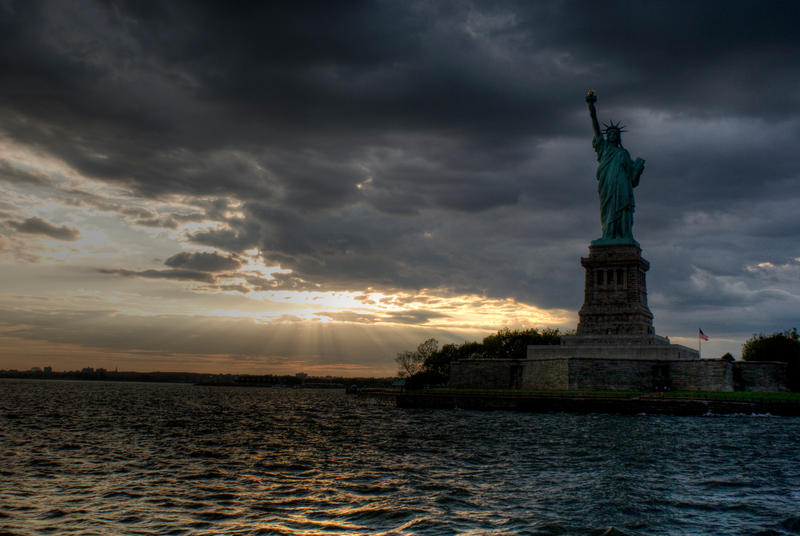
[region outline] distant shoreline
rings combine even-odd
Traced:
[[[190,384],[208,386],[265,387],[290,387],[344,389],[354,383],[362,387],[377,388],[389,387],[394,378],[357,378],[335,377],[318,377],[303,375],[287,375],[219,374],[180,372],[144,372],[95,370],[82,371],[67,371],[57,372],[0,370],[0,379],[53,380],[128,382],[167,383]]]

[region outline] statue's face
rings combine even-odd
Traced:
[[[620,132],[616,129],[609,129],[607,132],[606,137],[609,142],[613,144],[618,144],[620,141]]]

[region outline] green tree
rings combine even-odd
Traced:
[[[428,339],[418,346],[416,350],[398,353],[396,358],[400,376],[407,379],[406,389],[417,389],[433,385],[446,384],[449,378],[451,365],[454,361],[473,358],[497,358],[524,359],[527,355],[527,345],[560,345],[561,334],[558,329],[549,328],[539,331],[535,329],[521,330],[512,330],[505,328],[479,342],[465,342],[460,345],[447,343],[439,350],[436,339]]]
[[[431,372],[437,374],[445,378],[445,383],[449,376],[451,363],[461,359],[476,358],[483,357],[483,344],[476,342],[465,342],[459,345],[451,343],[445,345],[440,349],[430,354],[423,364],[420,371]]]
[[[400,377],[408,378],[422,371],[425,362],[430,359],[432,355],[438,351],[438,340],[431,338],[421,343],[415,351],[406,351],[398,353],[395,360],[398,364],[398,372]]]
[[[742,350],[742,359],[746,361],[778,361],[787,363],[787,386],[794,391],[800,390],[800,337],[795,327],[791,330],[771,334],[773,335],[755,334],[744,343]]]
[[[547,328],[540,332],[536,329],[518,330],[512,330],[505,328],[492,335],[486,337],[483,341],[483,353],[485,358],[508,359],[525,359],[527,355],[527,346],[532,345],[560,345],[561,334],[558,329]]]
[[[423,365],[423,369],[427,371],[432,371],[445,377],[449,377],[450,363],[455,359],[457,359],[459,346],[455,344],[446,344],[440,349],[430,355]]]

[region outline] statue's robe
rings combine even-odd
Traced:
[[[601,217],[603,233],[603,239],[628,239],[633,241],[632,226],[635,205],[634,201],[633,188],[638,185],[643,169],[643,165],[637,165],[631,158],[628,152],[621,145],[617,146],[607,141],[601,136],[595,136],[592,143],[597,155],[599,163],[596,175],[598,182],[598,191],[601,203]]]

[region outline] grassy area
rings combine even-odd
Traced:
[[[444,394],[481,395],[518,395],[560,397],[598,397],[631,398],[644,397],[648,398],[722,400],[748,402],[779,402],[800,403],[800,392],[746,392],[742,391],[732,392],[702,391],[643,392],[639,391],[575,391],[571,390],[557,391],[494,389],[471,389],[436,388],[426,391],[431,393]]]
[[[446,388],[434,388],[427,391],[428,392],[446,394],[464,394],[487,395],[529,395],[559,397],[610,397],[633,398],[649,394],[645,392],[631,391],[588,391],[566,390],[562,391],[544,390],[523,390],[501,389],[468,389]]]
[[[747,392],[743,391],[729,392],[705,391],[675,391],[677,392],[653,393],[649,396],[668,398],[685,398],[715,400],[723,400],[749,402],[787,402],[800,403],[800,392]]]

